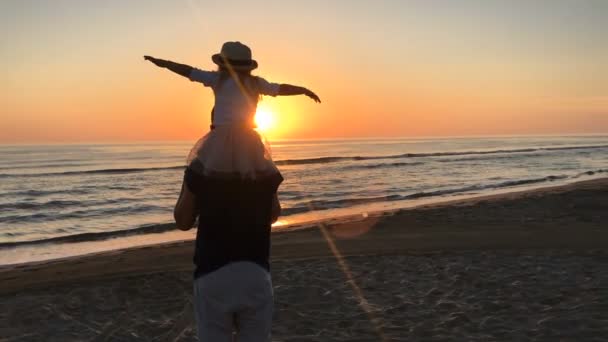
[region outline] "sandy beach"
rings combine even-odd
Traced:
[[[326,221],[312,227],[274,233],[272,270],[275,293],[274,341],[503,341],[507,340],[578,341],[607,341],[608,330],[608,178],[603,178],[560,186],[489,196],[368,215],[359,219]],[[192,241],[117,251],[63,260],[0,268],[0,341],[195,341],[192,307]]]

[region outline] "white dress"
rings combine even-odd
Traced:
[[[269,176],[279,172],[270,155],[270,149],[265,139],[255,130],[254,117],[259,96],[264,95],[277,96],[279,91],[279,84],[266,82],[262,77],[250,76],[238,81],[226,74],[193,69],[190,75],[190,80],[199,82],[213,89],[215,96],[215,103],[212,115],[212,129],[194,145],[188,157],[187,164],[192,170],[204,176],[227,178],[255,179],[261,177]]]

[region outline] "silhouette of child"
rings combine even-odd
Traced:
[[[160,67],[166,68],[193,81],[202,83],[204,86],[212,88],[215,96],[215,102],[212,112],[211,131],[196,143],[188,157],[188,165],[194,170],[206,176],[216,176],[223,177],[230,176],[254,179],[258,176],[279,172],[271,159],[268,146],[255,129],[254,118],[259,97],[263,95],[276,96],[303,94],[320,103],[319,97],[307,88],[286,84],[271,83],[260,77],[251,75],[251,71],[257,68],[258,64],[252,57],[250,48],[239,42],[225,42],[222,47],[221,52],[212,56],[212,61],[218,65],[218,71],[205,71],[190,66],[148,56],[144,56],[145,59]]]

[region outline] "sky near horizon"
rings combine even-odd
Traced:
[[[224,41],[238,40],[249,45],[260,66],[254,73],[274,82],[307,86],[321,97],[323,104],[317,104],[305,97],[265,97],[260,105],[275,115],[275,127],[267,132],[270,138],[401,137],[515,134],[608,133],[608,0],[556,0],[534,1],[460,0],[378,1],[358,0],[260,1],[207,1],[197,0],[151,1],[7,0],[0,2],[0,143],[117,141],[195,139],[207,131],[213,99],[211,90],[143,61],[144,53],[206,69],[215,69],[210,56],[218,51]]]

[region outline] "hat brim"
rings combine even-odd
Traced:
[[[253,60],[243,61],[228,60],[228,62],[233,69],[238,71],[242,70],[244,71],[257,69],[258,65],[257,61]],[[214,54],[212,57],[212,61],[216,64],[224,67],[226,66],[225,59],[219,54]]]

